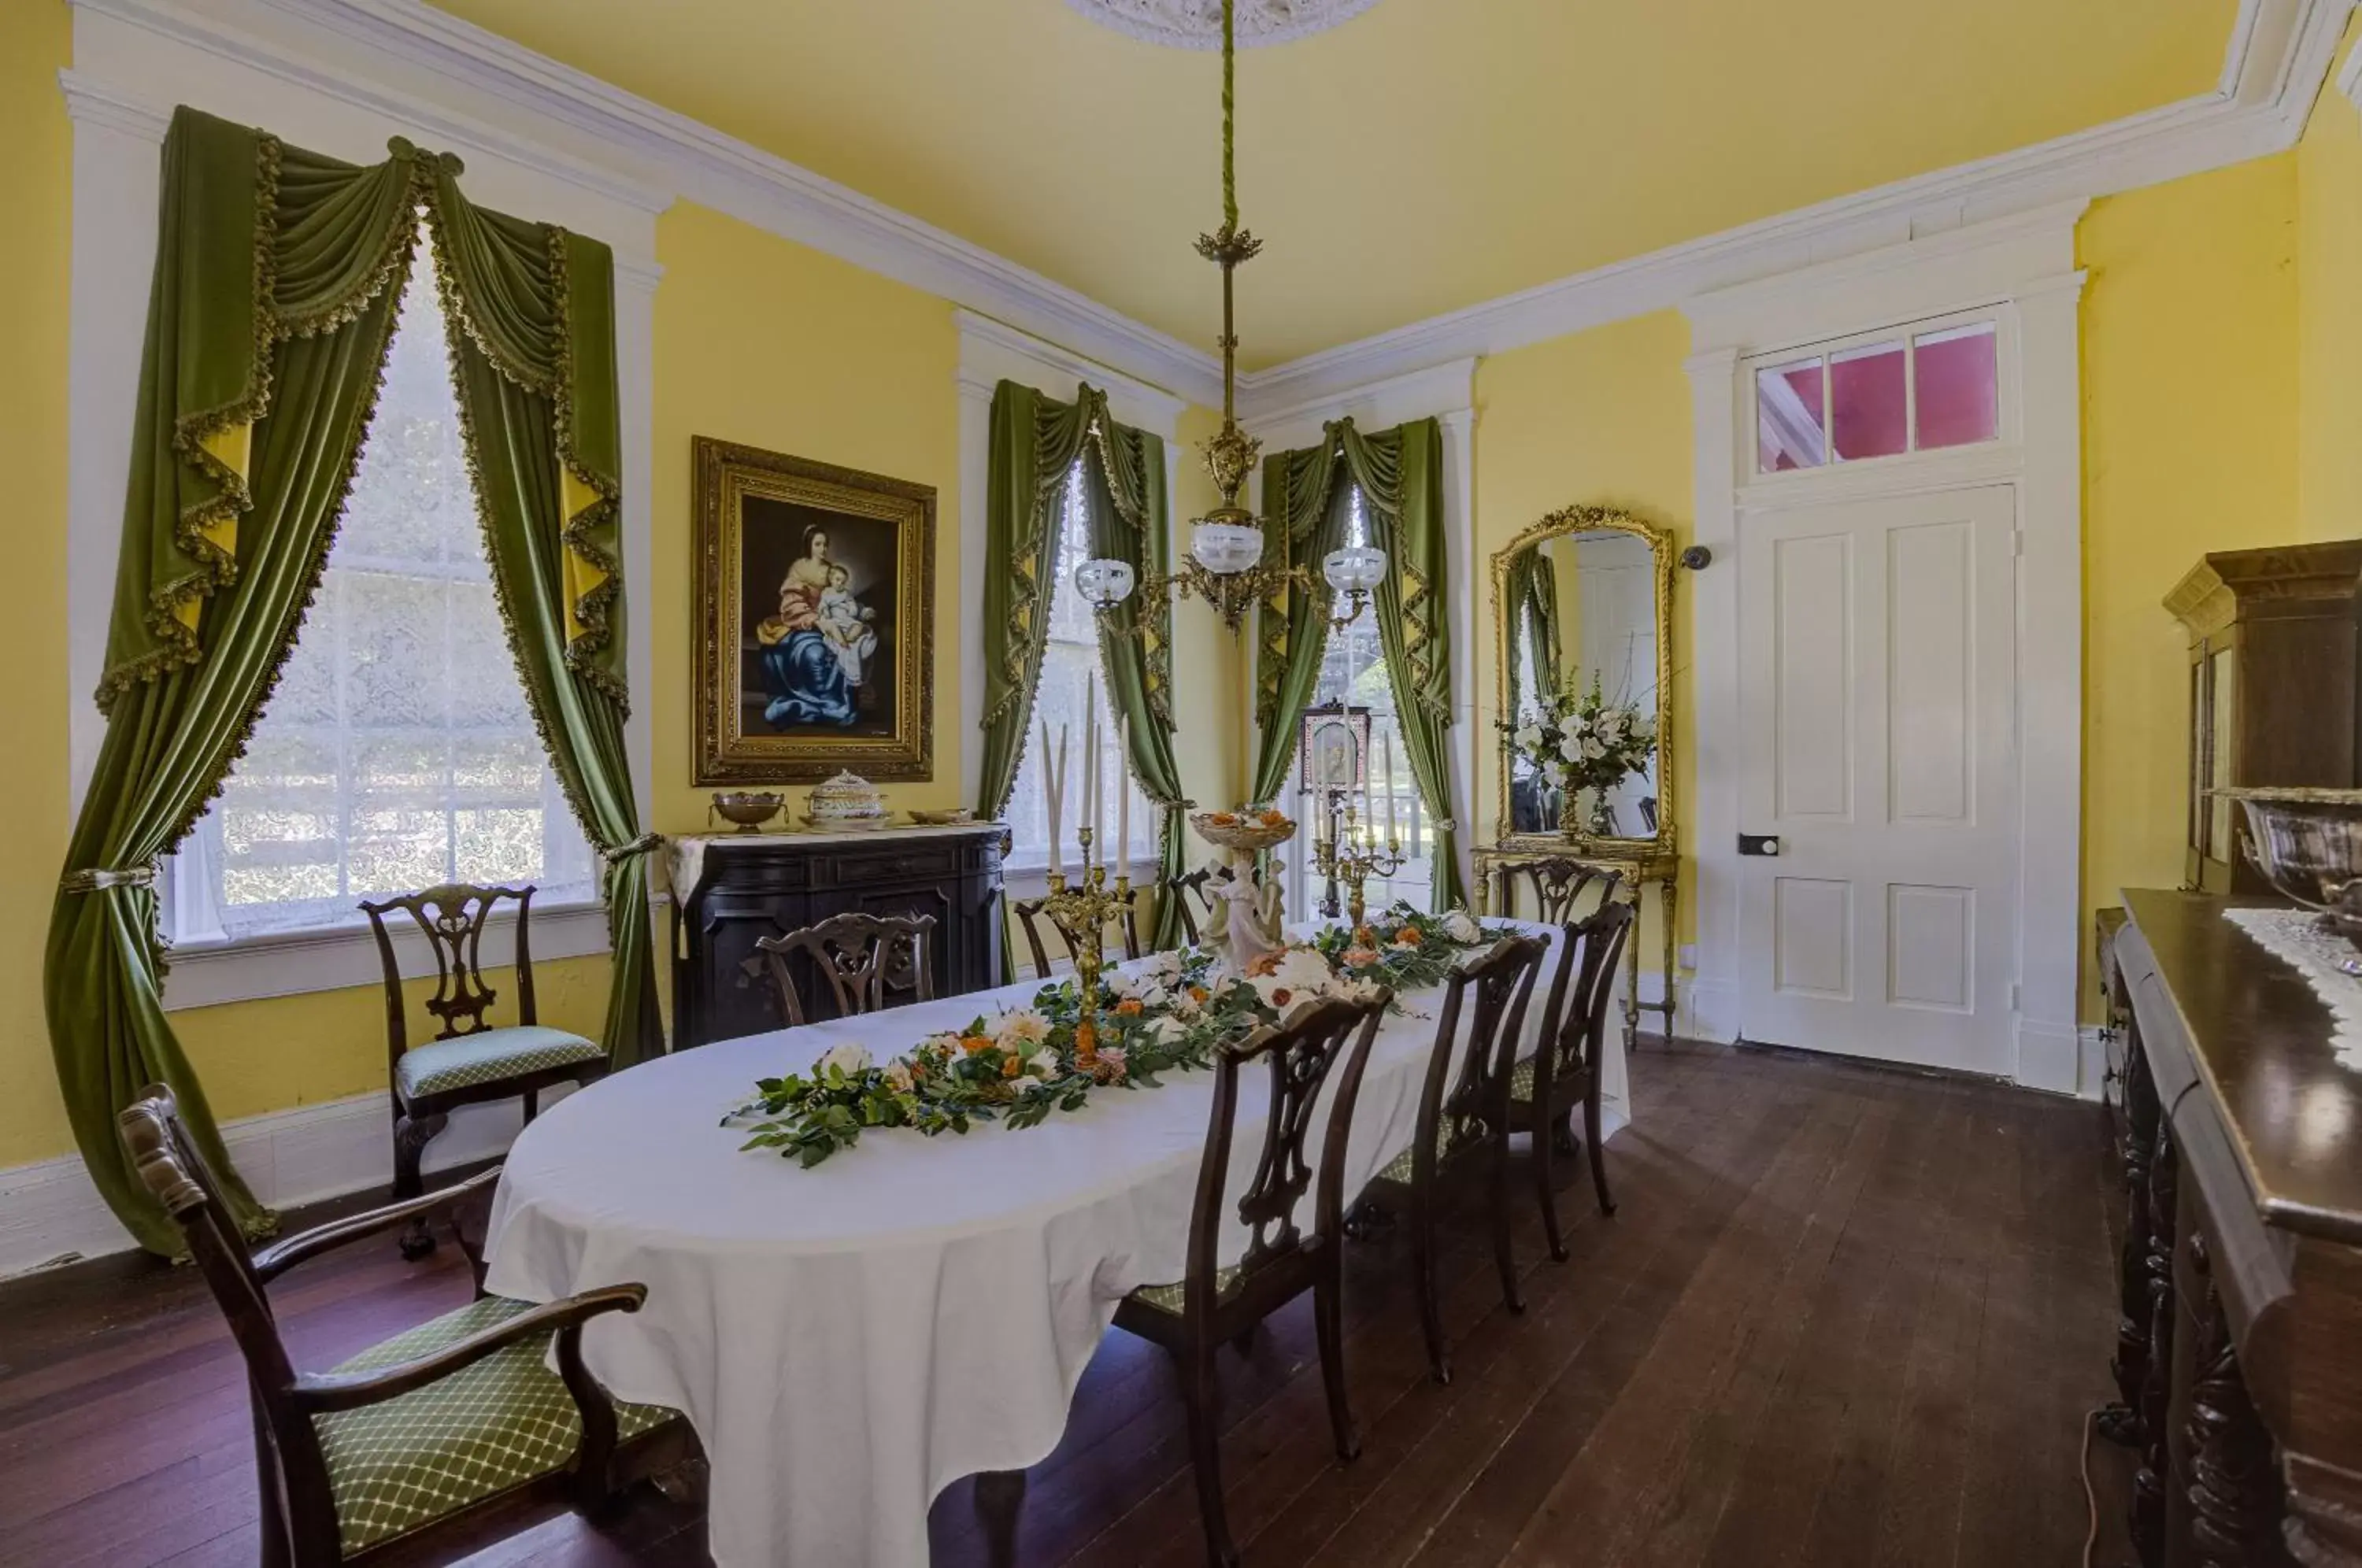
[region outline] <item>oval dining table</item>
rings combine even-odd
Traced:
[[[855,1042],[884,1061],[930,1034],[1030,1001],[1041,987],[1032,982],[713,1043],[644,1063],[567,1097],[522,1132],[499,1182],[488,1242],[488,1289],[536,1303],[624,1281],[648,1286],[643,1309],[594,1320],[583,1340],[588,1365],[617,1397],[685,1411],[710,1461],[709,1551],[722,1568],[925,1564],[930,1503],[950,1483],[977,1472],[1021,1470],[1047,1457],[1060,1439],[1074,1390],[1122,1297],[1138,1286],[1178,1280],[1212,1094],[1210,1073],[1167,1073],[1155,1089],[1100,1089],[1085,1109],[1021,1131],[982,1123],[964,1136],[877,1129],[811,1170],[768,1150],[741,1151],[747,1132],[723,1121],[760,1078],[804,1069],[831,1046]],[[1354,1193],[1411,1142],[1441,989],[1405,992],[1376,1034],[1348,1142],[1344,1191]],[[1261,1144],[1268,1081],[1242,1075],[1232,1191],[1240,1190]],[[1626,1099],[1622,1043],[1610,1030],[1601,1045],[1607,1131],[1621,1124]],[[1553,944],[1528,1015],[1529,1050],[1563,938],[1556,928],[1496,920],[1487,926],[1550,933]],[[1221,1240],[1222,1262],[1235,1262],[1247,1239],[1233,1212]],[[1326,1107],[1315,1109],[1315,1149],[1328,1124]]]

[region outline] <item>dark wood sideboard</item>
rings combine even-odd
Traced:
[[[887,829],[839,834],[728,834],[675,840],[668,847],[673,878],[672,939],[675,1049],[782,1028],[775,998],[765,984],[741,984],[757,938],[811,924],[844,911],[935,917],[930,965],[935,994],[947,997],[999,985],[1001,966],[1003,826],[988,823],[952,827]],[[816,1020],[834,1015],[827,986],[805,985],[800,989],[807,1013]]]
[[[2301,976],[2223,918],[2225,909],[2274,900],[2139,889],[2125,894],[2128,922],[2113,938],[2114,982],[2130,1004],[2123,1151],[2128,1201],[2114,1374],[2125,1405],[2110,1416],[2111,1432],[2138,1452],[2131,1529],[2145,1568],[2224,1564],[2362,1565],[2362,1077],[2335,1060],[2329,1012]]]

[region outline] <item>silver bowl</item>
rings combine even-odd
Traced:
[[[714,793],[709,811],[736,826],[740,833],[758,832],[761,824],[778,814],[786,804],[784,796],[771,792],[736,791]]]
[[[2250,787],[2218,790],[2213,793],[2239,801],[2246,817],[2245,848],[2248,857],[2276,890],[2302,906],[2322,911],[2325,922],[2362,947],[2362,790],[2291,787]]]

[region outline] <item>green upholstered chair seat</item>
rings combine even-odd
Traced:
[[[602,1058],[604,1051],[594,1042],[564,1031],[542,1026],[515,1026],[491,1029],[414,1047],[403,1055],[396,1072],[397,1087],[404,1100],[519,1077],[545,1070]]]
[[[1529,1102],[1533,1098],[1536,1077],[1536,1061],[1529,1057],[1517,1063],[1512,1075],[1510,1088],[1510,1098],[1513,1103]]]
[[[581,1434],[579,1414],[563,1383],[546,1365],[548,1340],[537,1337],[511,1345],[423,1388],[381,1404],[315,1418],[337,1516],[341,1550],[347,1556],[570,1464]],[[529,1303],[495,1297],[483,1298],[386,1341],[338,1365],[337,1372],[369,1371],[411,1360],[529,1310]],[[617,1402],[618,1441],[627,1441],[675,1417],[666,1408]]]
[[[1135,1298],[1154,1309],[1178,1316],[1184,1313],[1186,1281],[1176,1281],[1172,1283],[1137,1287],[1132,1294]],[[1234,1291],[1242,1272],[1238,1265],[1219,1270],[1216,1278],[1217,1300],[1227,1297]]]
[[[1482,1141],[1481,1130],[1471,1126],[1457,1140],[1453,1135],[1455,1123],[1449,1118],[1444,1118],[1438,1129],[1436,1143],[1436,1160],[1439,1167],[1455,1152]],[[1407,1148],[1377,1174],[1374,1179],[1408,1186],[1415,1179],[1416,1143]]]

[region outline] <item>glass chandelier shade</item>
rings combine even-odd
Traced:
[[[1374,591],[1385,579],[1387,569],[1387,557],[1382,549],[1365,545],[1344,547],[1331,552],[1324,558],[1323,569],[1324,577],[1330,588],[1341,593],[1362,594]]]
[[[1199,564],[1217,576],[1229,576],[1250,569],[1261,560],[1264,545],[1261,529],[1253,523],[1208,519],[1194,524],[1191,534],[1190,555]]]
[[[1114,558],[1095,558],[1084,561],[1076,567],[1073,579],[1074,586],[1084,600],[1096,612],[1109,611],[1126,601],[1134,590],[1136,574],[1133,567],[1128,562]]]

